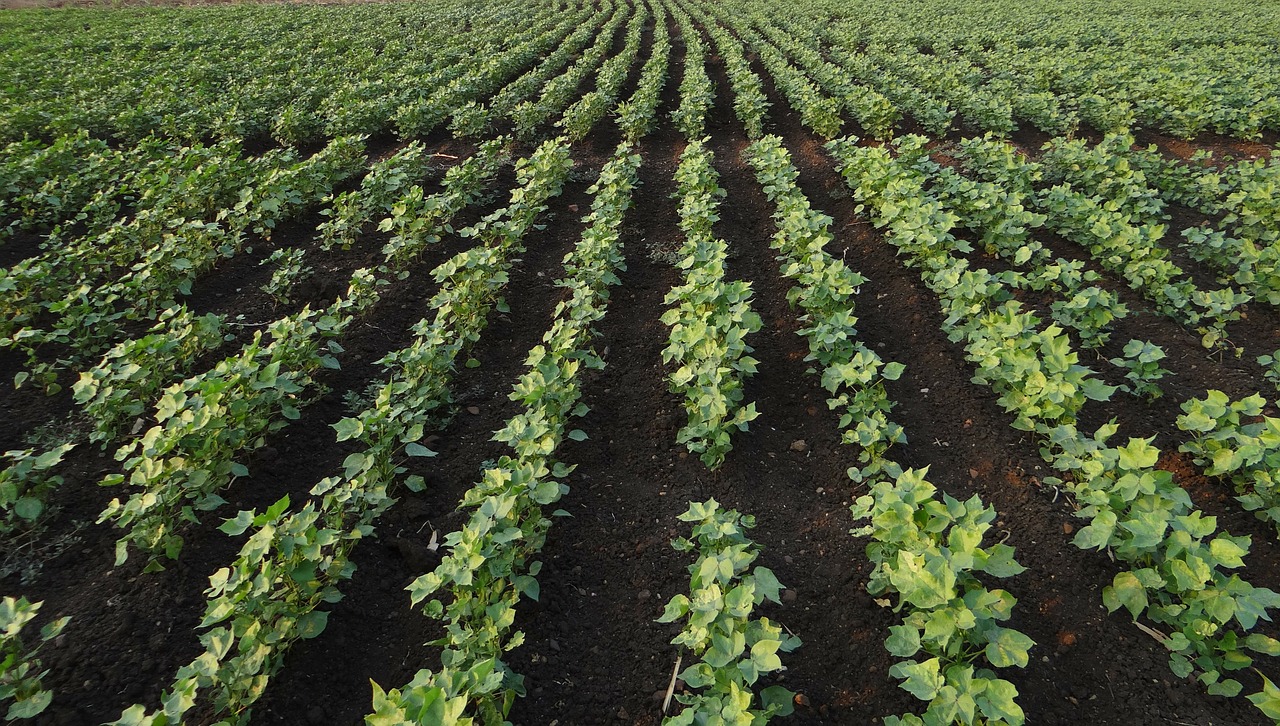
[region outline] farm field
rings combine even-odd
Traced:
[[[0,10],[0,714],[32,724],[940,724],[1266,724],[1280,716],[1280,208],[1280,11],[1266,3],[955,0],[769,3],[764,0],[444,0],[435,3],[273,4]]]

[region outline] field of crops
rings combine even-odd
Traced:
[[[1036,1],[446,0],[434,2],[0,11],[0,674],[0,715],[31,724],[764,724],[1280,724],[1280,343],[1280,78],[1280,8],[1242,0]]]

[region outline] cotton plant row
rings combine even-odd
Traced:
[[[887,417],[893,406],[884,383],[899,378],[905,366],[886,362],[858,339],[855,298],[866,279],[826,252],[832,219],[814,209],[796,184],[798,174],[779,138],[768,136],[749,147],[745,155],[775,209],[773,217],[778,229],[772,241],[785,277],[793,282],[787,299],[802,310],[800,335],[809,343],[810,373],[818,376],[830,396],[827,407],[839,413],[843,442],[858,447],[861,466],[849,469],[849,478],[870,488],[852,507],[856,520],[871,520],[855,532],[873,539],[867,551],[875,567],[868,588],[873,595],[896,594],[904,623],[893,627],[885,645],[899,661],[891,671],[906,690],[929,705],[923,717],[910,714],[889,717],[887,723],[1024,723],[1015,687],[978,662],[978,653],[993,667],[1024,667],[1032,641],[1020,632],[998,625],[1009,618],[1016,599],[1003,590],[987,590],[974,573],[1006,578],[1022,571],[1008,545],[979,546],[996,513],[975,496],[964,503],[937,493],[923,471],[905,470],[889,456],[890,446],[907,440],[903,429]]]
[[[1229,287],[1210,291],[1200,290],[1169,257],[1169,251],[1160,243],[1166,229],[1164,225],[1140,222],[1124,211],[1117,202],[1078,191],[1067,181],[1036,192],[1036,186],[1044,178],[1045,165],[1025,160],[1008,144],[988,137],[969,139],[961,144],[964,164],[981,178],[1001,183],[1035,200],[1037,209],[1045,213],[1052,228],[1088,250],[1101,266],[1121,276],[1129,286],[1151,301],[1159,312],[1197,330],[1205,347],[1212,348],[1226,344],[1226,324],[1240,318],[1239,308],[1251,298]],[[1085,172],[1073,172],[1082,178]]]
[[[263,345],[260,331],[241,353],[226,359],[212,370],[167,389],[156,404],[156,425],[139,439],[125,444],[116,455],[125,462],[125,475],[109,475],[103,483],[142,487],[123,504],[114,499],[99,520],[113,519],[130,532],[117,543],[117,559],[124,561],[129,541],[151,554],[149,566],[157,568],[159,551],[173,560],[181,549],[181,539],[174,531],[181,520],[197,520],[195,513],[221,505],[217,491],[248,470],[234,459],[264,444],[264,436],[298,417],[298,409],[307,403],[314,373],[321,367],[338,367],[335,355],[343,350],[336,340],[357,315],[369,309],[379,297],[378,288],[389,282],[364,269],[355,274],[350,292],[320,314],[307,308],[270,326],[271,342]],[[529,158],[527,176],[522,175],[521,198],[459,234],[483,238],[493,234],[522,236],[541,212],[545,200],[559,193],[564,178],[555,165],[558,158],[549,150]],[[479,152],[477,163],[482,165],[497,152],[492,148]],[[192,469],[193,456],[198,456],[204,465]],[[447,222],[452,212],[438,221]]]
[[[530,139],[542,125],[549,123],[555,115],[562,112],[579,97],[579,89],[588,78],[596,76],[599,68],[612,49],[614,36],[626,26],[627,21],[638,15],[630,3],[620,2],[617,10],[595,37],[594,42],[565,72],[552,78],[541,87],[539,96],[521,102],[509,111],[508,118],[513,124],[516,132],[521,138]]]
[[[429,195],[421,185],[415,184],[406,189],[386,210],[387,216],[380,220],[378,230],[392,233],[382,252],[386,264],[393,269],[402,270],[429,246],[438,242],[443,235],[451,231],[450,222],[460,211],[480,201],[509,157],[510,138],[504,136],[483,143],[472,156],[447,171],[444,177],[442,191]]]
[[[1033,236],[1033,230],[1042,228],[1046,220],[1045,215],[1032,211],[1035,204],[1022,190],[1006,187],[997,182],[972,180],[948,168],[938,168],[934,188],[940,200],[958,215],[960,224],[979,236],[977,242],[986,251],[1012,264],[1021,274],[1011,279],[1011,284],[1037,291],[1049,291],[1059,298],[1050,303],[1050,315],[1061,325],[1076,331],[1083,348],[1098,349],[1110,339],[1110,330],[1114,322],[1128,316],[1128,308],[1115,294],[1097,285],[1100,275],[1085,268],[1083,262],[1054,258],[1049,250]],[[959,253],[967,251],[964,242],[957,241]],[[919,141],[908,141],[912,148],[918,148]]]
[[[162,709],[150,713],[141,705],[130,706],[116,723],[137,726],[179,723],[199,698],[210,699],[223,723],[248,723],[253,707],[295,641],[318,636],[327,624],[327,612],[316,608],[342,598],[337,586],[355,572],[350,553],[360,541],[372,535],[377,519],[395,502],[391,495],[400,482],[414,491],[426,486],[420,476],[404,477],[403,457],[427,457],[435,455],[420,443],[430,418],[451,401],[449,387],[459,358],[478,340],[509,279],[509,270],[531,225],[528,215],[557,193],[570,168],[566,147],[549,143],[517,165],[520,189],[530,195],[513,195],[512,204],[492,217],[481,246],[458,253],[432,272],[440,287],[429,303],[434,315],[415,324],[413,342],[379,361],[390,374],[363,411],[334,424],[337,442],[354,441],[359,449],[346,457],[340,473],[321,480],[311,490],[312,499],[294,511],[287,496],[263,512],[243,511],[222,526],[223,532],[236,537],[253,530],[233,564],[211,576],[201,641],[206,652],[181,669],[161,700]]]
[[[10,142],[0,147],[0,241],[6,240],[19,231],[30,231],[47,224],[59,224],[70,217],[87,214],[91,201],[102,191],[125,187],[124,178],[141,159],[126,159],[125,155],[113,151],[105,141],[92,137],[84,130],[60,136],[47,145],[31,139]]]
[[[1273,160],[1258,159],[1238,163],[1219,173],[1207,175],[1210,181],[1220,178],[1216,210],[1224,215],[1217,228],[1190,227],[1182,233],[1189,251],[1196,259],[1210,263],[1228,273],[1233,281],[1273,307],[1280,306],[1280,232],[1280,164]]]
[[[647,6],[637,0],[635,9],[627,26],[624,44],[620,53],[603,61],[595,75],[595,88],[584,94],[565,109],[561,118],[555,125],[572,141],[578,141],[586,137],[599,121],[616,106],[620,94],[639,55],[643,28],[651,16]]]
[[[327,251],[337,247],[348,251],[372,219],[390,212],[393,205],[409,187],[424,183],[433,169],[425,145],[414,140],[389,157],[371,165],[358,188],[327,197],[321,215],[326,218],[317,229],[318,248]]]
[[[749,16],[755,28],[777,49],[803,70],[824,90],[868,133],[877,138],[888,138],[893,135],[894,127],[901,119],[901,111],[882,94],[869,86],[852,81],[846,72],[825,58],[820,45],[811,37],[803,37],[793,34],[765,13],[756,12]]]
[[[759,315],[752,310],[750,283],[725,280],[727,244],[715,236],[712,227],[717,220],[720,201],[725,195],[712,164],[713,156],[700,140],[688,144],[676,172],[680,224],[684,237],[676,265],[683,273],[683,281],[668,292],[663,303],[669,307],[660,318],[671,330],[661,359],[674,367],[668,378],[671,391],[681,395],[687,421],[677,434],[677,444],[683,444],[711,469],[717,469],[732,446],[732,432],[744,430],[758,415],[753,401],[744,405],[744,380],[755,373],[757,361],[749,355],[753,351],[745,338],[763,327]]]
[[[694,724],[762,724],[777,716],[788,716],[794,711],[794,693],[779,684],[761,689],[758,701],[753,689],[761,678],[785,669],[780,655],[797,649],[802,642],[778,624],[755,614],[755,609],[765,602],[779,604],[782,585],[769,568],[754,566],[762,548],[746,535],[756,525],[753,517],[722,508],[713,498],[704,502],[693,502],[678,519],[691,524],[691,535],[673,540],[675,550],[696,555],[696,560],[688,568],[690,576],[689,594],[673,595],[658,622],[681,624],[681,630],[672,642],[690,652],[698,660],[681,672],[679,678],[691,691],[675,696],[685,708],[664,720],[665,726],[690,726]]]
[[[445,622],[445,636],[433,644],[443,646],[439,671],[423,669],[399,689],[374,688],[373,713],[365,717],[368,725],[418,723],[504,723],[515,698],[524,693],[523,678],[503,661],[503,654],[524,642],[523,633],[513,630],[516,609],[522,599],[538,599],[540,562],[536,559],[552,523],[545,511],[569,491],[563,481],[574,468],[554,459],[564,438],[583,440],[586,434],[571,427],[572,420],[588,411],[580,401],[581,372],[605,365],[591,347],[595,324],[604,316],[610,291],[623,260],[620,245],[621,224],[637,180],[640,157],[624,142],[590,191],[593,201],[586,232],[565,261],[566,277],[557,283],[566,292],[542,341],[529,352],[526,371],[515,384],[509,397],[523,406],[494,437],[512,450],[485,469],[480,480],[464,497],[462,506],[472,512],[463,528],[444,538],[448,551],[440,565],[408,586],[412,603],[428,617]]]
[[[618,104],[615,110],[616,122],[624,140],[635,144],[652,131],[657,121],[657,109],[661,102],[661,94],[667,83],[672,48],[668,26],[668,13],[661,0],[654,0],[649,3],[653,13],[654,28],[649,50],[649,56],[642,67],[636,89],[629,99]]]
[[[536,95],[554,78],[560,75],[573,59],[583,52],[611,20],[619,15],[613,2],[606,2],[591,12],[581,9],[560,21],[553,36],[558,38],[554,44],[543,47],[544,37],[531,41],[530,48],[541,48],[540,52],[532,53],[526,58],[517,54],[509,68],[503,68],[502,77],[519,74],[517,78],[496,83],[489,89],[490,98],[486,103],[474,94],[471,85],[463,85],[458,89],[463,96],[448,95],[434,106],[432,117],[449,118],[449,130],[458,135],[477,136],[484,134],[506,117],[518,106]],[[500,55],[488,63],[502,63]]]
[[[842,68],[851,80],[870,87],[885,97],[904,115],[915,119],[927,133],[937,136],[944,136],[951,128],[956,112],[949,104],[911,84],[901,82],[877,63],[867,54],[858,52],[858,41],[840,29],[812,18],[798,16],[780,21],[780,25],[796,34],[820,39],[826,55],[833,63]]]
[[[154,406],[152,427],[118,449],[114,457],[123,464],[123,473],[106,475],[101,486],[128,485],[132,491],[124,502],[115,497],[99,516],[99,523],[109,521],[125,531],[116,546],[116,564],[126,562],[131,545],[148,555],[148,569],[161,569],[160,556],[176,561],[184,542],[178,531],[183,522],[199,522],[199,512],[209,511],[225,503],[217,493],[249,470],[236,459],[264,445],[266,436],[286,426],[314,396],[315,374],[321,369],[339,367],[334,354],[343,351],[337,340],[359,314],[369,309],[380,298],[375,278],[369,270],[358,270],[347,293],[323,311],[306,308],[259,330],[241,351],[218,362],[213,368],[165,388]]]
[[[719,21],[731,27],[746,47],[758,55],[766,71],[771,75],[776,86],[799,115],[802,125],[824,139],[830,139],[838,135],[843,124],[841,113],[842,103],[836,98],[827,96],[804,72],[791,64],[782,51],[760,35],[752,26],[750,21],[721,6],[707,7],[707,12],[714,13]]]
[[[69,621],[67,616],[47,623],[39,632],[40,643],[33,646],[24,642],[23,631],[36,618],[43,602],[32,603],[26,599],[6,596],[0,602],[0,708],[4,709],[6,722],[32,718],[42,713],[52,701],[53,692],[42,687],[42,679],[49,672],[41,670],[41,663],[37,656],[41,646],[59,635]]]
[[[353,175],[364,161],[363,138],[339,138],[305,162],[269,172],[255,186],[242,189],[239,203],[219,212],[216,222],[172,218],[143,243],[138,259],[120,277],[100,285],[82,281],[61,299],[42,304],[56,318],[47,328],[23,327],[2,343],[27,352],[31,377],[52,391],[56,389],[55,377],[62,364],[40,361],[36,351],[41,344],[54,343],[70,346],[74,361],[99,356],[114,342],[126,321],[145,319],[176,304],[175,296],[188,294],[195,279],[222,259],[236,255],[245,245],[249,230],[268,239],[274,226],[324,197],[338,182]]]
[[[74,398],[95,425],[89,437],[93,441],[111,441],[142,416],[147,407],[174,378],[185,377],[200,354],[220,347],[227,327],[222,317],[211,314],[197,317],[183,305],[163,310],[156,325],[141,337],[123,341],[108,351],[97,365],[82,373],[73,388]],[[423,198],[421,186],[415,185],[398,200],[384,226],[398,232],[388,244],[387,261],[395,271],[403,267],[421,248],[447,231],[449,219],[478,200],[506,157],[504,138],[485,143],[474,155],[447,171],[442,192]]]
[[[1130,134],[1110,134],[1092,148],[1083,141],[1056,141],[1047,146],[1042,162],[1049,182],[1064,181],[1112,203],[1135,219],[1154,223],[1167,219],[1165,196],[1200,209],[1208,214],[1225,213],[1219,229],[1192,225],[1182,232],[1182,244],[1193,257],[1229,274],[1231,281],[1250,295],[1271,305],[1280,305],[1280,254],[1274,248],[1280,216],[1280,205],[1274,204],[1272,213],[1257,215],[1257,207],[1247,202],[1250,190],[1265,188],[1247,172],[1268,169],[1266,163],[1244,162],[1221,172],[1197,166],[1196,159],[1187,164],[1166,161],[1150,150],[1133,150],[1134,140]],[[1273,172],[1270,187],[1280,176]]]
[[[17,231],[33,232],[51,226],[50,236],[61,243],[50,247],[54,253],[70,241],[68,230],[74,228],[78,237],[95,237],[116,224],[127,202],[134,212],[163,207],[176,214],[195,214],[201,205],[234,199],[234,190],[217,181],[222,176],[246,164],[234,162],[241,146],[237,141],[185,145],[162,137],[148,137],[131,146],[114,149],[104,141],[80,130],[59,136],[46,145],[33,141],[11,142],[0,151],[0,242]],[[211,215],[218,207],[203,209]]]
[[[193,167],[179,179],[168,178],[170,169],[164,167],[154,179],[138,170],[132,173],[149,181],[137,199],[135,215],[116,219],[106,227],[75,236],[56,228],[51,234],[47,249],[0,272],[0,307],[5,313],[0,332],[8,337],[28,324],[48,306],[66,297],[86,282],[96,282],[111,273],[122,273],[140,260],[154,239],[173,227],[172,218],[212,219],[219,210],[237,202],[241,190],[255,185],[280,164],[289,165],[298,161],[291,153],[269,153],[256,159],[241,159],[234,144],[225,143],[211,148],[196,147],[174,157],[184,161],[179,168]],[[94,163],[90,160],[82,172],[103,194],[111,194],[113,185],[93,176]],[[70,192],[57,176],[44,182],[55,187],[49,194],[66,199]],[[51,157],[64,140],[60,139],[43,152]],[[69,146],[78,153],[90,153],[77,144]],[[157,153],[171,153],[171,149],[160,146]]]
[[[764,91],[762,81],[752,70],[743,52],[742,45],[727,31],[711,19],[704,7],[694,14],[703,24],[719,51],[733,91],[735,113],[745,126],[748,140],[756,140],[762,136],[770,104]]]
[[[707,115],[714,102],[716,91],[706,71],[706,47],[701,35],[688,13],[678,5],[671,3],[671,14],[676,20],[685,46],[684,71],[679,88],[680,103],[671,115],[675,126],[688,141],[704,137]]]
[[[1262,414],[1267,402],[1259,393],[1234,401],[1222,391],[1210,390],[1204,397],[1189,400],[1182,404],[1183,414],[1176,419],[1178,428],[1191,434],[1192,438],[1180,447],[1182,451],[1192,454],[1196,464],[1204,468],[1206,475],[1225,478],[1233,484],[1239,495],[1237,500],[1245,510],[1254,512],[1258,518],[1273,523],[1280,534],[1280,419]]]
[[[1062,475],[1045,481],[1066,488],[1082,507],[1076,515],[1089,521],[1072,540],[1081,549],[1105,550],[1136,569],[1120,572],[1103,591],[1103,603],[1111,612],[1125,608],[1135,620],[1142,616],[1164,629],[1162,644],[1171,652],[1170,666],[1181,678],[1195,673],[1212,694],[1235,696],[1243,686],[1227,674],[1250,665],[1253,653],[1280,655],[1280,643],[1252,629],[1280,604],[1280,594],[1252,585],[1232,571],[1243,567],[1250,540],[1217,531],[1216,519],[1199,512],[1169,472],[1155,468],[1160,453],[1148,439],[1131,439],[1124,447],[1107,444],[1119,427],[1107,423],[1091,436],[1078,431],[1074,420],[1087,399],[1105,399],[1112,391],[1078,363],[1067,339],[1053,325],[1039,330],[1039,321],[1012,301],[996,302],[1003,284],[996,278],[951,255],[956,243],[950,232],[957,220],[926,189],[930,164],[919,151],[895,159],[886,148],[868,149],[844,140],[829,145],[856,197],[869,208],[877,225],[887,228],[889,241],[899,247],[932,290],[939,293],[952,339],[967,341],[966,352],[978,371],[974,381],[991,385],[1005,408],[1016,415],[1014,426],[1037,433],[1044,458]],[[1249,697],[1264,710],[1280,706],[1271,687]],[[986,280],[981,287],[965,283],[972,279]]]
[[[912,86],[946,103],[963,120],[985,131],[1005,136],[1018,129],[1013,100],[994,83],[974,83],[973,80],[986,81],[983,71],[962,58],[929,56],[918,53],[915,48],[890,45],[875,44],[867,47],[864,53],[895,82]]]

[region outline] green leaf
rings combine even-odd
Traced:
[[[932,658],[921,663],[911,662],[900,662],[891,667],[889,675],[904,680],[899,686],[921,700],[930,702],[945,684],[944,679],[939,671],[940,664],[938,658]]]
[[[433,457],[437,455],[437,453],[417,443],[408,443],[405,447],[405,453],[411,457]]]
[[[1246,697],[1268,718],[1280,722],[1280,690],[1264,675],[1258,672],[1263,682],[1263,690]]]
[[[1019,631],[1007,628],[995,627],[992,632],[985,653],[988,660],[996,668],[1014,667],[1025,667],[1028,662],[1028,651],[1034,644],[1033,640]]]
[[[575,429],[570,431],[567,435],[572,440],[581,442],[587,440],[588,436],[585,432],[579,429]]]
[[[299,637],[303,639],[311,639],[321,634],[326,629],[329,612],[314,610],[300,617],[298,620]]]
[[[915,627],[907,625],[896,625],[890,627],[890,635],[885,642],[885,646],[889,653],[900,658],[909,658],[919,652],[921,645],[919,630]]]
[[[248,529],[252,523],[254,518],[254,512],[246,510],[241,510],[235,518],[227,519],[223,524],[219,526],[219,529],[229,536],[238,536]]]
[[[35,693],[23,700],[19,700],[9,707],[6,719],[11,720],[30,718],[42,713],[51,702],[53,695],[52,691],[42,690]]]
[[[1103,604],[1112,612],[1123,606],[1128,609],[1132,617],[1136,620],[1141,613],[1145,611],[1148,604],[1148,599],[1145,588],[1133,572],[1123,572],[1116,575],[1111,586],[1104,587],[1103,596]]]
[[[771,672],[782,668],[782,662],[777,652],[781,645],[781,640],[759,640],[751,647],[751,658],[760,672]]]
[[[363,424],[359,419],[353,418],[345,418],[332,426],[337,433],[337,441],[344,441],[355,438],[361,435],[364,429]]]
[[[14,514],[23,519],[29,521],[34,521],[42,512],[44,508],[44,504],[39,499],[29,496],[23,496],[18,499],[13,508]]]

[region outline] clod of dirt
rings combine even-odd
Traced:
[[[793,441],[790,447],[791,451],[802,453],[807,452],[810,448],[807,442],[800,438],[799,440]]]
[[[480,411],[479,407],[475,406],[468,406],[466,410],[469,414],[474,415],[479,415]]]

